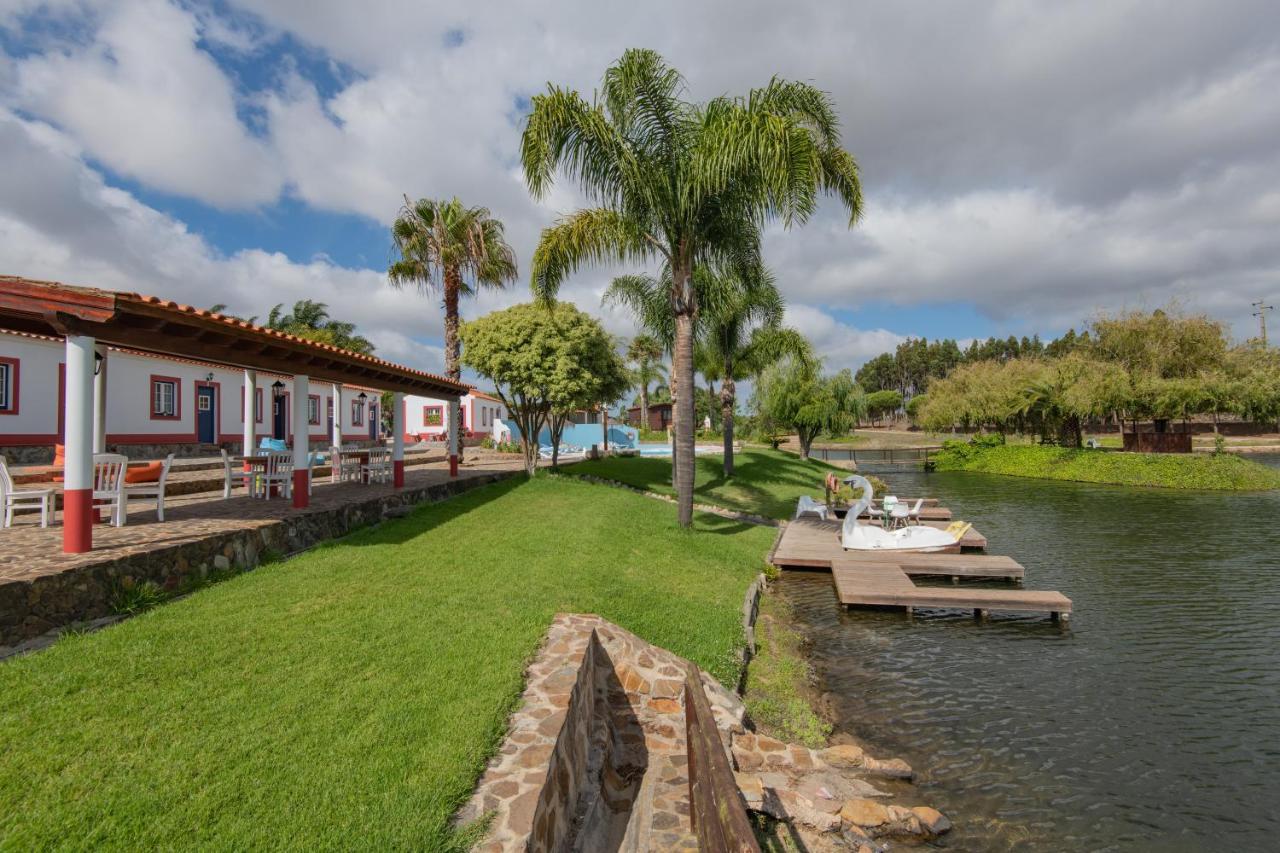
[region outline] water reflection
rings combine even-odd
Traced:
[[[944,846],[967,850],[1274,850],[1280,830],[1280,545],[1280,493],[1227,494],[1128,489],[965,474],[896,473],[891,482],[900,494],[932,493],[988,536],[992,553],[1010,554],[1028,567],[1027,588],[1060,589],[1076,603],[1070,631],[1061,631],[1042,617],[996,617],[981,626],[965,615],[841,612],[826,573],[786,572],[779,587],[796,605],[841,728],[909,761],[920,771],[918,798],[949,813],[959,826]]]

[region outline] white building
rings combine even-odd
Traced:
[[[405,410],[406,438],[426,441],[443,440],[449,428],[449,406],[447,401],[428,397],[406,395],[404,399]],[[497,421],[509,417],[505,405],[496,397],[472,388],[469,393],[460,399],[460,434],[464,436],[468,434],[491,436]]]
[[[198,361],[110,347],[100,365],[106,364],[106,445],[131,456],[158,456],[170,452],[189,455],[219,444],[238,450],[244,438],[244,372],[240,369]],[[12,461],[41,462],[52,458],[53,445],[64,443],[65,345],[60,338],[0,329],[0,452]],[[309,383],[307,436],[311,445],[330,445],[335,409],[344,443],[376,440],[380,434],[380,392],[372,388],[314,382]],[[257,437],[284,438],[292,447],[296,426],[291,412],[292,376],[259,371],[256,380]],[[334,407],[335,391],[341,401]]]

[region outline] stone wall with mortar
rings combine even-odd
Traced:
[[[467,805],[455,816],[458,825],[489,819],[489,830],[477,849],[483,853],[512,853],[516,851],[697,850],[691,824],[683,681],[688,662],[594,615],[560,614],[553,620],[542,647],[527,671],[526,687],[498,754],[490,762]],[[945,816],[926,806],[907,807],[881,802],[887,796],[868,779],[910,779],[912,769],[900,760],[877,760],[852,744],[813,750],[748,731],[742,700],[703,672],[699,675],[745,808],[789,822],[812,849],[846,849],[875,853],[886,849],[882,838],[901,836],[933,837],[950,828]],[[750,599],[744,603],[744,618],[754,610]]]

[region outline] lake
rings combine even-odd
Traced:
[[[841,729],[867,742],[873,753],[906,758],[919,774],[912,801],[936,806],[956,822],[956,830],[938,845],[957,850],[1280,850],[1280,493],[1231,494],[1124,488],[961,473],[896,473],[885,475],[898,495],[933,495],[989,538],[988,553],[1009,555],[1026,565],[1028,589],[1058,589],[1075,601],[1070,628],[1059,628],[1043,617],[995,616],[982,625],[966,614],[841,611],[827,573],[784,572],[778,589],[794,603],[800,628],[813,640],[812,657]],[[1277,457],[1251,457],[1276,465]]]

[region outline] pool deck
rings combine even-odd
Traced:
[[[840,522],[802,519],[787,524],[770,559],[773,564],[782,568],[829,568],[840,603],[846,606],[895,607],[911,612],[915,608],[972,610],[978,618],[994,611],[1049,613],[1055,620],[1067,620],[1072,610],[1072,600],[1058,592],[1015,589],[980,589],[917,587],[911,576],[948,576],[956,583],[960,578],[999,579],[1021,582],[1026,569],[1009,557],[959,553],[910,553],[845,551],[840,544]]]

